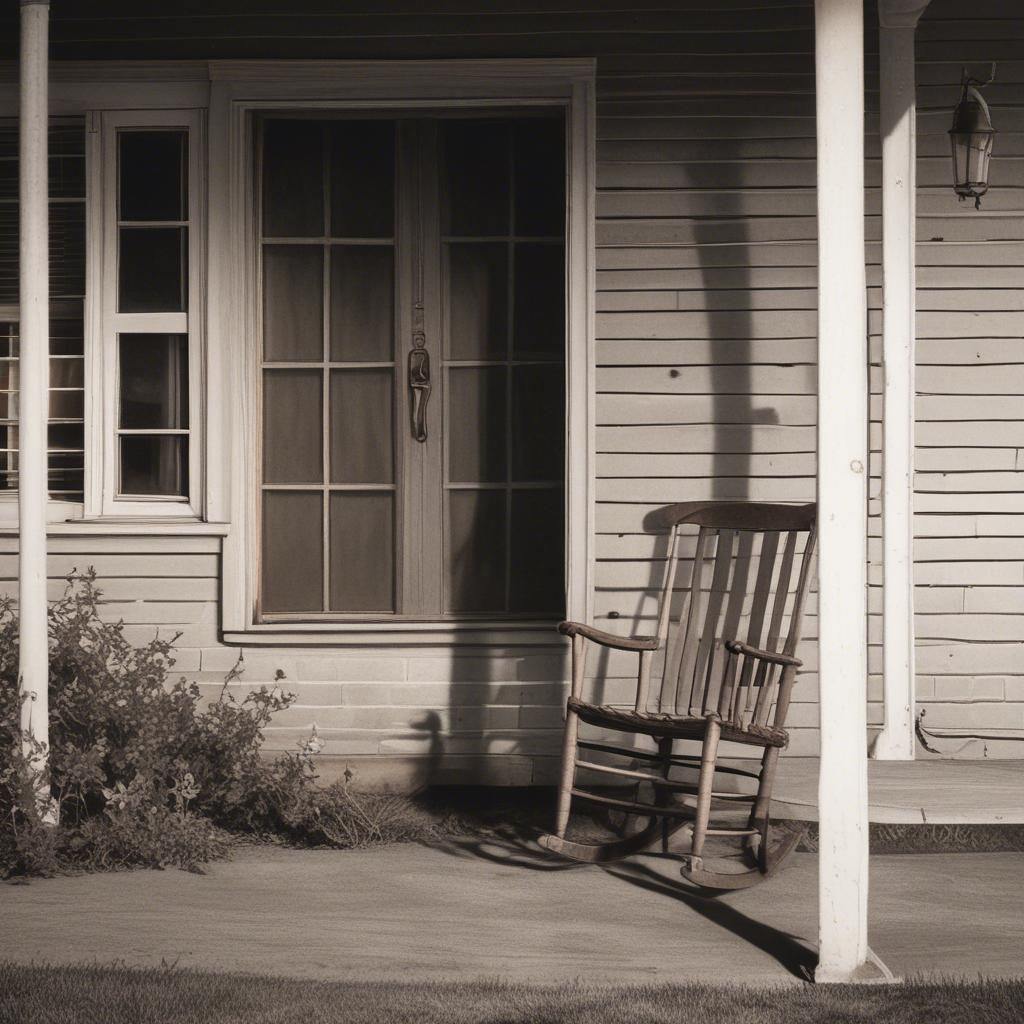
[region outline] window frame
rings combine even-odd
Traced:
[[[394,617],[258,622],[260,469],[253,456],[259,449],[259,353],[253,349],[259,330],[255,154],[254,134],[256,115],[297,110],[331,112],[455,107],[477,111],[556,105],[565,109],[567,145],[566,461],[565,490],[567,616],[588,617],[593,562],[594,194],[594,61],[587,60],[380,61],[322,62],[318,61],[210,62],[210,277],[208,281],[210,332],[223,342],[222,352],[209,354],[210,394],[240,392],[239,400],[209,411],[210,482],[220,478],[224,489],[210,492],[211,515],[233,522],[223,555],[222,626],[227,642],[308,643],[442,642],[446,639],[498,643],[558,644],[548,620],[482,620],[477,617],[414,620]]]
[[[99,273],[90,279],[98,290],[98,318],[92,378],[97,397],[92,410],[100,429],[92,432],[93,467],[88,473],[85,518],[152,518],[201,520],[204,509],[204,339],[206,314],[205,207],[206,161],[203,110],[193,109],[105,110],[96,113],[97,143],[93,151],[95,167],[89,179],[98,197],[90,203],[95,212],[99,237],[92,250],[98,257]],[[117,311],[118,257],[118,132],[122,129],[185,130],[188,134],[188,246],[188,301],[184,312],[121,313]],[[188,393],[189,483],[187,496],[145,496],[121,495],[119,489],[120,430],[118,413],[120,400],[119,334],[184,334],[188,340]]]

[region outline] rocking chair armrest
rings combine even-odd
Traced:
[[[640,652],[645,651],[655,651],[658,647],[658,641],[656,637],[624,637],[606,632],[585,624],[571,621],[562,621],[557,628],[560,634],[570,637],[582,636],[605,647],[626,651]]]
[[[737,640],[726,640],[724,646],[731,654],[744,655],[774,664],[783,666],[802,667],[802,661],[792,656],[781,653],[776,653],[757,648]]]

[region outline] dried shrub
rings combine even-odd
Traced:
[[[106,621],[100,617],[101,594],[93,572],[69,575],[64,596],[49,609],[49,793],[34,792],[30,760],[42,753],[21,730],[18,685],[18,620],[12,600],[0,601],[0,875],[47,874],[70,869],[102,870],[138,866],[175,866],[193,870],[230,852],[230,833],[280,838],[301,844],[353,847],[375,843],[431,839],[438,835],[433,817],[405,797],[382,794],[356,795],[347,783],[320,789],[314,767],[315,744],[269,759],[260,753],[265,727],[295,699],[278,686],[262,686],[236,698],[240,664],[228,673],[217,697],[204,706],[198,686],[182,677],[171,681],[176,637],[156,637],[139,648],[126,640],[123,623]],[[47,810],[56,811],[57,826],[46,824]]]

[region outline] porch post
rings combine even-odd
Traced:
[[[819,963],[814,977],[820,982],[849,981],[867,957],[868,825],[866,732],[867,612],[866,572],[868,417],[867,341],[864,218],[864,151],[863,0],[815,0],[818,258],[818,444],[820,771],[819,780]]]
[[[46,566],[47,454],[49,315],[48,236],[48,3],[37,0],[21,0],[19,148],[20,272],[19,415],[18,494],[19,526],[19,678],[21,690],[28,696],[22,707],[22,728],[36,742],[48,745],[48,662]],[[34,757],[41,801],[49,814],[46,780],[46,754]]]
[[[914,723],[915,689],[913,579],[913,499],[915,320],[916,163],[914,34],[916,24],[929,0],[881,0],[879,7],[880,31],[880,130],[882,150],[882,236],[884,412],[883,427],[883,687],[884,710],[883,727],[872,748],[872,757],[882,760],[911,760],[915,752]]]

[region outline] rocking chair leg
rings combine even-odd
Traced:
[[[672,768],[671,759],[674,743],[673,739],[668,736],[659,741],[659,755],[662,759],[661,772],[663,778],[668,779]],[[671,836],[676,829],[671,826],[669,817],[665,816],[661,818],[661,846],[663,854],[667,854],[669,850],[669,844]],[[668,799],[667,791],[663,791],[663,787],[655,787],[655,803]]]
[[[721,731],[721,722],[716,718],[709,718],[702,749],[701,762],[690,862],[693,867],[699,866],[704,843],[708,829],[717,753]]]
[[[575,775],[575,765],[579,723],[577,713],[567,709],[566,721],[564,735],[559,789],[556,815],[555,832],[558,837],[564,839],[569,821],[573,786]]]
[[[778,747],[768,747],[763,756],[757,795],[750,815],[749,828],[760,827],[767,818],[771,793],[780,751]]]

